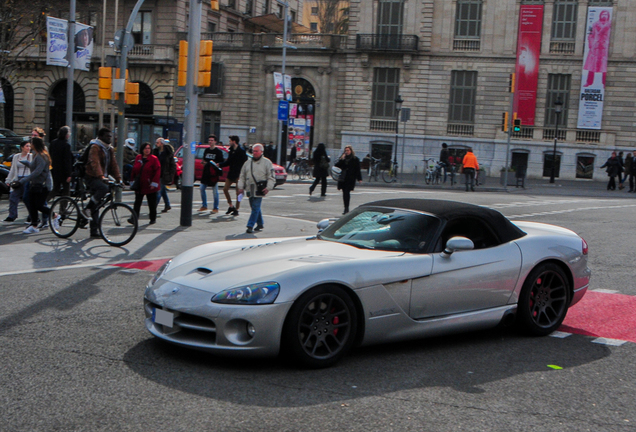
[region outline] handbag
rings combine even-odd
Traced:
[[[264,196],[264,191],[267,187],[267,181],[257,181],[253,173],[253,160],[251,163],[251,174],[254,181],[256,185],[256,196]]]
[[[136,191],[134,192],[140,191],[141,185],[141,176],[145,162],[144,162],[142,158],[142,164],[139,172],[133,181],[130,186],[130,190]]]

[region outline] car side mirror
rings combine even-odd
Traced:
[[[469,239],[465,237],[457,236],[453,237],[447,241],[444,251],[440,255],[445,258],[449,258],[453,252],[461,250],[470,250],[474,249],[474,243]]]
[[[324,219],[318,222],[317,225],[316,224],[319,233],[323,231],[330,226],[333,222],[337,220],[336,218],[327,218],[329,219]]]

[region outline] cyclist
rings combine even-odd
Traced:
[[[445,183],[447,179],[447,175],[448,169],[450,166],[449,158],[450,154],[447,143],[442,143],[442,149],[440,152],[440,164],[443,169],[443,182]]]
[[[107,128],[101,128],[98,132],[98,138],[92,141],[89,151],[85,180],[91,196],[88,204],[82,212],[83,216],[90,220],[90,238],[101,238],[98,232],[98,223],[97,219],[98,215],[96,208],[103,198],[109,191],[107,180],[109,175],[115,178],[117,182],[121,182],[121,176],[117,163],[114,149],[111,145],[112,139],[112,132]]]

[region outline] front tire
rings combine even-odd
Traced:
[[[131,241],[136,234],[138,227],[138,220],[134,211],[129,205],[122,203],[112,203],[104,210],[100,216],[99,223],[99,228],[100,234],[104,241],[110,245],[119,247],[125,245]]]
[[[311,290],[305,293],[294,303],[286,320],[283,332],[282,341],[284,349],[290,356],[306,367],[315,368],[323,368],[331,366],[338,362],[349,350],[353,345],[357,330],[357,313],[354,303],[348,294],[340,287],[332,285],[326,285]]]
[[[519,328],[525,333],[535,336],[546,336],[559,328],[565,318],[570,302],[570,286],[568,278],[560,267],[553,263],[546,263],[538,266],[531,272],[524,283],[519,299],[517,320]]]

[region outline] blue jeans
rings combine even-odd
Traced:
[[[163,197],[164,201],[164,206],[167,208],[171,207],[170,202],[169,200],[166,186],[162,183],[160,183],[160,189],[157,193],[157,207]]]
[[[202,207],[206,207],[207,209],[207,196],[206,191],[207,185],[201,182],[200,189],[202,203]],[[218,210],[219,206],[219,200],[218,183],[213,186],[211,186],[213,189],[214,207],[212,208]]]
[[[262,226],[264,225],[261,209],[262,197],[250,197],[249,202],[251,209],[251,213],[248,221],[247,226],[253,228],[255,225]]]
[[[27,197],[28,187],[28,183],[22,187],[18,189],[11,189],[10,193],[9,202],[9,218],[17,218],[18,214],[18,209],[19,201],[22,200],[26,206],[28,202]]]

